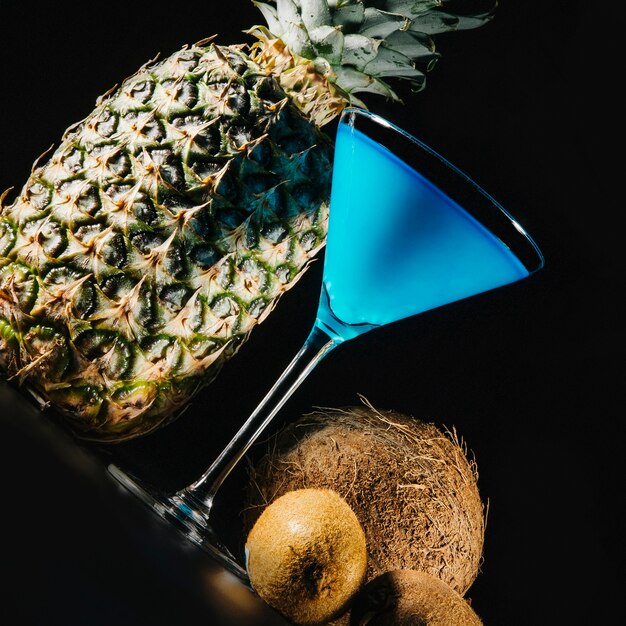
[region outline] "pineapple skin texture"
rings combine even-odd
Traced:
[[[332,161],[332,142],[292,104],[274,78],[249,58],[242,46],[219,46],[206,41],[186,47],[163,60],[150,62],[115,89],[101,97],[91,115],[68,129],[53,154],[40,157],[24,187],[11,204],[0,203],[0,362],[7,373],[62,416],[80,437],[113,442],[141,436],[175,419],[198,391],[211,382],[247,338],[253,327],[264,320],[283,293],[292,287],[325,242]]]

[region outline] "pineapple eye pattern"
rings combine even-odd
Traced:
[[[137,435],[162,420],[173,419],[182,392],[190,395],[209,382],[300,272],[323,241],[330,182],[331,143],[294,108],[277,82],[239,49],[207,45],[189,47],[160,62],[148,64],[99,101],[95,110],[82,122],[68,130],[58,148],[33,173],[13,205],[0,211],[0,355],[14,374],[54,399],[55,406],[81,427],[113,439]],[[46,375],[57,377],[46,393]],[[28,335],[29,349],[20,346]]]
[[[14,244],[16,239],[16,235],[15,228],[9,221],[0,221],[0,255],[5,256],[10,251]]]
[[[151,97],[154,91],[154,82],[147,77],[142,76],[132,81],[131,80],[129,85],[123,90],[125,95],[138,106],[145,104]]]

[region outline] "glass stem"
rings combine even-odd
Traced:
[[[215,495],[226,478],[289,398],[323,357],[339,343],[318,327],[314,326],[307,340],[277,381],[225,448],[200,478],[177,494],[181,498],[201,505],[208,515]]]

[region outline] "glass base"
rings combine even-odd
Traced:
[[[209,520],[210,514],[210,508],[183,490],[173,495],[160,493],[150,488],[115,465],[109,465],[107,469],[113,478],[178,531],[187,539],[201,548],[226,569],[240,579],[245,585],[251,586],[245,569],[219,539]]]
[[[150,487],[113,464],[108,466],[109,473],[125,488],[191,541],[203,549],[228,570],[250,587],[246,570],[224,545],[210,521],[214,498],[226,478],[243,457],[249,448],[267,426],[286,401],[316,365],[337,343],[323,330],[314,325],[308,338],[278,380],[229,443],[198,480],[172,495]]]

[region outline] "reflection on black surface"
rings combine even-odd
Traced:
[[[196,623],[239,626],[245,624],[264,626],[283,624],[282,620],[243,585],[174,532],[110,479],[96,456],[73,440],[71,436],[49,421],[20,394],[5,383],[0,383],[0,425],[2,448],[0,471],[3,498],[1,547],[6,583],[1,614],[12,624],[55,626],[128,624],[133,626]]]

